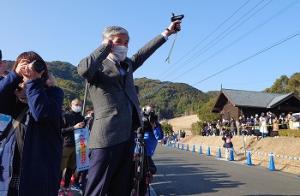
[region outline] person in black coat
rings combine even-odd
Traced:
[[[5,178],[0,180],[9,184],[8,190],[0,189],[0,195],[37,196],[57,196],[62,150],[62,142],[60,129],[61,115],[61,110],[63,102],[63,91],[56,86],[46,85],[48,74],[46,63],[37,53],[31,51],[20,54],[17,59],[12,71],[4,78],[0,79],[0,113],[11,115],[15,120],[23,111],[27,111],[15,131],[16,135],[19,134],[23,136],[21,142],[16,143],[10,153],[12,156],[11,162],[7,165],[2,165],[4,170],[12,166],[12,171],[9,176],[3,175]]]
[[[72,175],[75,171],[76,167],[76,160],[75,145],[74,130],[79,128],[83,128],[85,125],[84,121],[84,117],[81,114],[82,108],[82,104],[81,100],[77,99],[75,99],[71,101],[71,111],[66,112],[63,116],[62,137],[63,135],[64,140],[63,149],[63,154],[61,168],[62,172],[65,168],[66,169],[65,176],[65,188],[69,188],[70,180]]]

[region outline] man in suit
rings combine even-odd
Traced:
[[[131,58],[127,58],[129,35],[126,29],[118,26],[111,26],[104,29],[102,44],[92,53],[81,61],[78,66],[78,73],[88,81],[89,85],[89,91],[94,108],[95,118],[89,141],[90,155],[90,166],[86,188],[85,195],[91,196],[106,195],[129,195],[131,187],[131,170],[132,160],[133,131],[142,125],[142,120],[139,103],[134,84],[133,74],[144,62],[149,57],[166,41],[168,37],[180,30],[180,21],[174,21],[162,33],[149,42],[135,54]]]

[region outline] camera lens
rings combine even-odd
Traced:
[[[40,73],[46,69],[46,65],[44,61],[40,60],[36,60],[31,63],[33,68],[36,72]]]

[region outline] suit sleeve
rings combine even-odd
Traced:
[[[96,78],[96,76],[100,76],[102,68],[102,61],[107,57],[111,50],[112,45],[106,44],[108,45],[102,45],[98,48],[92,53],[87,57],[81,60],[78,66],[77,71],[78,69],[78,74],[86,79],[90,82],[93,82]]]
[[[157,36],[149,42],[135,54],[133,55],[131,59],[133,62],[133,72],[139,68],[156,50],[163,44],[167,41],[166,40],[162,35],[159,35]]]
[[[50,87],[46,89],[44,88],[44,84],[42,80],[40,79],[35,79],[37,80],[32,80],[26,83],[26,93],[29,109],[35,121],[45,120],[56,120],[61,118],[61,110],[63,102],[63,98],[64,94],[62,90],[60,88],[56,87]]]

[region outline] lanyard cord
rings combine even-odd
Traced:
[[[176,31],[175,38],[174,39],[171,47],[167,57],[165,61],[168,63],[172,62],[170,60],[170,58],[172,53],[175,43],[177,37],[177,33]]]

